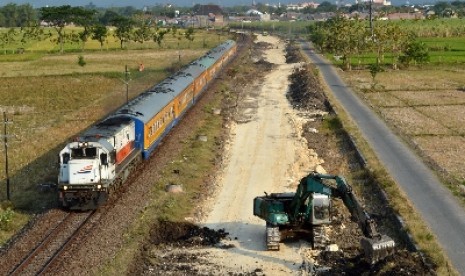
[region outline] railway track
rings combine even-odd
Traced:
[[[65,217],[53,228],[49,230],[49,231],[39,243],[7,274],[9,275],[38,275],[45,274],[48,270],[59,258],[62,252],[71,244],[83,227],[90,220],[96,211],[89,211],[91,212],[77,213],[67,213]]]

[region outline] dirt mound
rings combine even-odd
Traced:
[[[379,262],[374,265],[369,264],[364,260],[362,255],[351,256],[341,251],[333,252],[324,251],[320,255],[320,261],[326,265],[316,269],[319,275],[338,275],[342,274],[347,275],[362,275],[366,274],[371,275],[435,275],[434,271],[429,271],[420,265],[422,261],[419,254],[409,252],[405,250],[400,250],[394,255],[388,257]]]
[[[259,59],[258,61],[254,63],[255,65],[259,66],[260,70],[267,71],[273,70],[274,64],[267,61],[263,59]]]
[[[294,63],[301,62],[302,60],[302,58],[299,47],[291,43],[288,43],[286,47],[286,53],[285,57],[286,59],[286,63]]]
[[[289,78],[291,83],[287,97],[294,107],[301,110],[326,110],[327,102],[325,95],[322,93],[323,89],[322,89],[319,81],[313,72],[315,69],[314,65],[307,64],[300,67],[296,68]]]
[[[187,222],[180,222],[160,221],[150,230],[150,242],[155,245],[164,244],[171,244],[179,246],[189,246],[200,245],[211,246],[219,243],[221,239],[226,238],[229,234],[223,229],[217,230],[213,230],[206,227],[200,227],[194,224]]]
[[[223,229],[217,230],[213,230],[206,227],[200,227],[188,222],[181,222],[159,221],[151,229],[149,242],[144,245],[141,251],[141,262],[134,262],[130,270],[130,275],[234,275],[238,275],[231,271],[225,271],[224,268],[214,262],[210,259],[208,251],[201,251],[191,250],[199,247],[206,248],[217,246],[220,241],[229,235]],[[240,275],[261,275],[258,268],[254,271],[241,273]],[[225,245],[221,245],[221,249],[227,249],[231,247]],[[225,273],[218,273],[222,271]]]
[[[254,47],[260,49],[269,49],[273,48],[273,45],[271,43],[259,41],[254,44]]]

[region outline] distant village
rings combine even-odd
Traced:
[[[255,8],[253,3],[248,11],[242,13],[225,11],[219,5],[198,5],[196,12],[188,15],[180,15],[173,18],[162,18],[164,24],[172,25],[177,24],[196,27],[219,27],[227,25],[228,22],[241,22],[245,24],[255,21],[324,21],[337,15],[340,14],[348,18],[353,18],[364,19],[369,18],[371,8],[372,16],[375,20],[403,20],[412,19],[419,20],[438,17],[437,16],[431,5],[415,6],[405,6],[401,9],[387,9],[392,6],[390,0],[372,0],[372,2],[365,2],[355,3],[356,9],[351,8],[354,4],[344,4],[342,3],[338,6],[334,5],[336,10],[323,12],[318,11],[318,7],[323,4],[328,2],[319,3],[313,2],[307,2],[295,4],[288,4],[284,6],[285,11],[281,13],[270,13],[262,12]],[[453,12],[447,17],[458,17]],[[280,9],[280,5],[275,5],[271,8]]]

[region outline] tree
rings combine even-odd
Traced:
[[[80,7],[72,7],[68,5],[64,6],[52,7],[44,7],[40,9],[41,14],[40,19],[52,25],[55,29],[57,31],[58,37],[57,41],[60,46],[60,52],[63,53],[64,46],[65,36],[64,30],[65,26],[71,23],[78,23],[85,24],[92,21],[92,17],[95,11],[86,10]]]
[[[79,42],[80,40],[82,43],[82,45],[81,49],[83,50],[85,46],[86,41],[87,43],[88,38],[91,34],[91,30],[86,26],[83,31],[78,33]]]
[[[328,39],[328,34],[323,22],[316,22],[315,24],[308,26],[307,27],[308,31],[310,34],[310,39],[317,48],[322,52],[325,47],[326,49],[326,43]]]
[[[9,44],[14,42],[17,36],[17,34],[14,28],[10,28],[7,32],[0,32],[0,44],[4,49],[5,54],[6,52],[6,46]]]
[[[12,3],[5,5],[2,9],[2,13],[5,17],[5,27],[17,27],[17,23],[19,15],[18,14],[18,9],[16,4]]]
[[[374,63],[369,65],[370,74],[372,77],[372,89],[374,89],[376,85],[376,81],[375,79],[378,73],[382,71],[382,70],[381,66],[377,63]]]
[[[121,16],[117,13],[111,10],[106,10],[104,14],[99,18],[99,22],[104,25],[106,26],[112,24],[114,20]]]
[[[404,32],[402,30],[397,24],[389,24],[388,26],[387,33],[389,38],[389,42],[388,44],[391,50],[392,58],[392,67],[395,71],[397,68],[397,63],[399,59],[401,53],[407,42],[407,34]]]
[[[162,42],[164,38],[164,35],[168,33],[170,31],[163,29],[157,29],[153,34],[153,41],[157,43],[160,48],[162,43]]]
[[[5,26],[6,20],[6,19],[5,15],[1,12],[0,13],[0,26]]]
[[[191,28],[188,28],[184,35],[185,37],[189,42],[188,46],[190,49],[190,45],[191,43],[194,39],[194,28],[190,27]]]
[[[40,27],[37,25],[33,25],[26,27],[22,27],[20,30],[20,35],[22,35],[20,40],[22,44],[23,45],[27,44],[30,41],[40,41],[45,39],[46,37],[45,32],[44,34],[44,29]]]
[[[23,27],[28,26],[32,24],[32,22],[36,22],[37,20],[36,12],[30,4],[18,5],[11,3],[0,8],[0,27]]]
[[[422,64],[428,62],[430,58],[426,44],[417,40],[410,40],[407,45],[404,51],[403,50],[403,54],[400,58],[400,60],[404,65],[409,66],[412,61],[413,61],[417,64]]]
[[[103,48],[103,45],[108,35],[108,30],[105,25],[100,24],[96,24],[92,29],[92,39],[94,39],[100,42],[100,50],[104,49]]]
[[[336,12],[337,10],[337,6],[327,1],[324,1],[316,8],[316,12]]]
[[[142,44],[146,41],[150,40],[151,34],[151,29],[145,24],[139,28],[135,30],[133,36],[133,40],[136,42],[142,43]]]
[[[131,37],[131,33],[133,29],[134,23],[131,19],[130,19],[126,17],[121,16],[114,18],[112,21],[112,23],[116,28],[114,35],[116,37],[117,37],[120,42],[120,48],[123,49],[124,43],[125,42],[129,42]]]
[[[451,6],[452,5],[448,2],[440,1],[441,2],[437,2],[433,7],[434,13],[442,17],[444,17],[446,15],[445,12],[446,10],[450,10]]]
[[[383,24],[376,24],[373,31],[374,35],[372,38],[371,42],[374,49],[376,51],[377,57],[376,63],[379,65],[383,62],[384,62],[384,54],[386,50],[389,46],[387,42],[388,42],[387,31],[387,27]]]
[[[359,51],[359,42],[364,39],[364,35],[365,31],[364,25],[358,20],[349,20],[341,16],[337,16],[327,22],[328,34],[326,44],[327,49],[333,52],[337,55],[342,55],[343,68],[346,70],[351,70],[351,59],[354,54]]]

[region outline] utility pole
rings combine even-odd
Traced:
[[[129,77],[130,73],[128,69],[128,65],[126,65],[125,68],[125,78],[124,82],[126,86],[126,104],[128,104],[129,100],[129,81],[130,81]]]
[[[372,6],[373,0],[368,0],[370,1],[369,8],[369,17],[370,23],[371,37],[373,40],[374,36],[373,19],[372,12]]]
[[[9,176],[8,159],[8,141],[7,128],[7,124],[12,123],[12,121],[9,121],[7,117],[6,112],[3,112],[3,120],[4,128],[3,135],[5,154],[5,166],[6,186],[6,192],[8,202],[10,199],[10,180]]]

